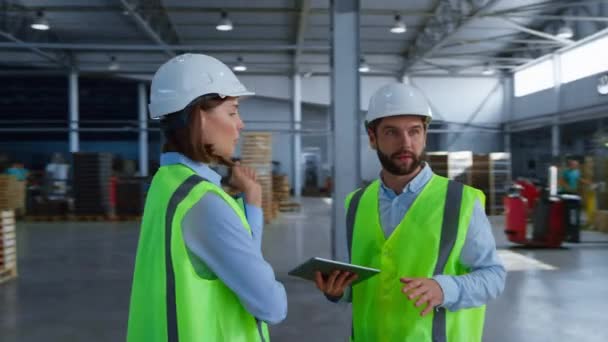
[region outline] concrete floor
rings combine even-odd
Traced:
[[[133,264],[138,234],[137,223],[18,223],[19,279],[0,286],[0,341],[124,341]],[[566,246],[559,250],[552,250],[512,248],[503,237],[500,217],[493,219],[498,246],[509,263],[509,268],[525,270],[509,272],[505,293],[497,300],[489,304],[486,322],[485,341],[499,342],[554,341],[577,340],[583,342],[608,341],[608,329],[605,308],[608,303],[608,243],[597,242]],[[305,198],[302,213],[287,214],[265,229],[264,253],[275,268],[279,279],[286,285],[289,299],[289,313],[287,321],[271,329],[273,341],[345,341],[350,327],[350,306],[329,303],[315,289],[313,284],[288,277],[285,273],[300,262],[312,256],[329,257],[329,204],[324,200]],[[588,241],[608,241],[608,235],[584,231],[582,239]]]

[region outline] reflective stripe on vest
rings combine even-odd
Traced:
[[[177,322],[177,310],[175,292],[175,278],[171,256],[171,247],[172,223],[178,204],[182,202],[194,187],[201,182],[207,180],[197,175],[192,175],[181,184],[173,194],[169,202],[165,218],[165,256],[166,278],[166,285],[167,293],[166,297],[167,305],[167,320],[168,342],[179,342]]]

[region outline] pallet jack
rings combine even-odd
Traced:
[[[529,247],[559,248],[564,241],[580,243],[580,219],[581,197],[575,194],[557,194],[557,168],[553,166],[549,168],[550,185],[548,190],[539,190],[537,186],[526,180],[520,180],[514,183],[509,190],[508,194],[503,200],[505,211],[505,233],[509,241]]]

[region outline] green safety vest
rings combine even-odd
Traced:
[[[460,263],[459,259],[465,240],[475,201],[479,199],[484,205],[485,197],[481,191],[441,177],[434,175],[417,197],[403,219],[390,236],[385,239],[379,215],[379,199],[380,181],[375,181],[366,188],[351,193],[346,199],[347,217],[347,232],[352,263],[380,269],[380,274],[352,287],[353,319],[353,341],[398,342],[474,342],[482,340],[485,311],[485,306],[459,310],[453,313],[440,307],[425,317],[419,316],[424,307],[417,308],[401,291],[404,285],[399,280],[403,277],[419,277],[430,278],[437,274],[460,275],[468,273],[469,269]]]
[[[220,196],[238,214],[244,227],[243,234],[252,234],[242,207],[219,187],[210,182],[206,181],[186,166],[177,164],[161,167],[154,177],[147,197],[137,253],[131,297],[127,338],[129,342],[162,342],[227,341],[234,342],[269,341],[267,325],[255,319],[243,306],[234,292],[229,288],[209,270],[205,272],[200,269],[200,265],[192,265],[195,258],[191,259],[183,238],[181,222],[186,214],[206,193],[211,192]]]

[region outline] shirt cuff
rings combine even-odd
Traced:
[[[454,277],[446,275],[437,275],[432,278],[440,285],[443,292],[443,302],[440,306],[447,309],[457,301],[459,297],[459,288],[457,283]]]

